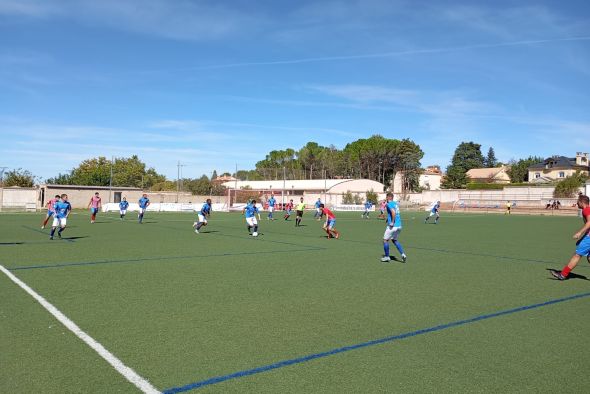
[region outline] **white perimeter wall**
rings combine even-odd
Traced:
[[[34,210],[37,206],[37,188],[3,188],[1,192],[2,204],[1,204],[3,209],[17,208],[21,209],[26,208]]]

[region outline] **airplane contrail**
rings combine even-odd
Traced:
[[[255,66],[280,65],[307,63],[341,60],[370,59],[420,54],[445,53],[459,51],[493,48],[516,46],[551,43],[571,41],[586,41],[590,40],[590,36],[579,36],[577,37],[572,37],[548,39],[526,40],[489,44],[480,44],[441,48],[419,49],[400,51],[353,55],[331,56],[267,61],[230,63],[224,64],[204,66],[199,66],[184,68],[187,70],[199,70],[229,68]]]

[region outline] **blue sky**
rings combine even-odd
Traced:
[[[455,148],[462,140],[482,143],[484,152],[493,145],[498,159],[505,161],[530,155],[574,155],[577,150],[590,151],[590,8],[585,1],[407,1],[385,0],[312,1],[66,0],[0,0],[0,166],[27,169],[43,179],[64,173],[86,158],[136,155],[172,180],[176,177],[178,160],[185,164],[182,175],[191,177],[220,172],[251,168],[272,149],[299,148],[309,141],[343,148],[346,143],[378,133],[389,138],[411,138],[426,152],[422,164],[448,166]]]

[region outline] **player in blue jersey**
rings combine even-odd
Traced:
[[[258,209],[256,205],[256,200],[252,200],[251,202],[247,204],[245,208],[242,211],[246,218],[247,227],[249,234],[253,236],[258,236],[258,222],[256,219],[256,215],[258,216],[258,220],[260,220],[260,214]],[[251,232],[252,228],[254,230]]]
[[[276,203],[276,198],[275,200],[274,195],[271,195],[270,199],[267,201],[268,205],[268,215],[267,219],[270,220],[274,220],[273,215]]]
[[[440,217],[439,211],[440,209],[440,201],[437,200],[431,205],[430,210],[429,216],[425,218],[424,224],[425,223],[426,224],[430,218],[431,217],[436,215],[435,219],[434,224],[437,224]]]
[[[315,218],[319,221],[320,221],[323,216],[323,212],[321,208],[322,203],[321,198],[317,198],[319,199],[315,202],[314,206],[316,210],[314,217]]]
[[[55,203],[54,206],[55,213],[51,231],[50,236],[50,240],[53,240],[56,228],[59,227],[58,233],[58,237],[61,238],[61,234],[65,229],[67,225],[67,218],[71,211],[71,206],[68,200],[67,194],[62,194],[60,200]]]
[[[370,211],[373,206],[372,202],[369,200],[367,200],[364,205],[364,213],[362,214],[362,218],[369,219],[369,217]]]
[[[207,199],[203,205],[201,209],[198,214],[198,221],[193,223],[193,227],[195,228],[195,233],[199,233],[199,231],[202,227],[207,225],[208,223],[207,218],[210,216],[211,212],[211,199]]]
[[[144,214],[150,204],[150,201],[145,192],[139,200],[139,208],[138,221],[141,225],[142,223]]]
[[[119,203],[120,213],[120,220],[124,220],[123,219],[126,214],[129,204],[126,199],[126,197],[123,197],[122,201]]]
[[[400,212],[398,203],[393,200],[393,193],[387,193],[386,198],[387,202],[386,206],[387,218],[387,226],[383,238],[384,255],[381,259],[382,262],[388,262],[391,260],[389,252],[389,241],[392,241],[400,253],[402,258],[402,262],[406,263],[407,257],[402,246],[398,240],[399,233],[401,232],[402,224]]]

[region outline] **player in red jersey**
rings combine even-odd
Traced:
[[[576,243],[576,250],[569,262],[561,271],[550,270],[551,274],[558,280],[565,280],[573,269],[575,268],[582,256],[586,256],[590,263],[590,200],[588,196],[582,195],[578,197],[577,206],[582,210],[582,214],[584,225],[580,230],[573,235],[573,238],[578,240]]]
[[[335,228],[336,218],[333,212],[324,206],[324,204],[320,204],[320,208],[322,212],[322,215],[326,215],[326,221],[323,227],[327,234],[329,239],[333,237],[337,239],[339,238],[340,234]]]
[[[88,208],[90,208],[91,214],[91,223],[95,223],[96,216],[98,212],[102,205],[101,197],[100,197],[98,192],[97,191],[93,197],[92,196],[88,204]]]
[[[285,210],[284,219],[286,222],[289,218],[293,209],[293,201],[292,199],[286,204],[285,205]]]
[[[41,229],[44,229],[47,224],[47,223],[51,217],[55,214],[54,205],[59,201],[60,201],[61,196],[59,195],[55,195],[55,197],[47,202],[46,206],[48,210],[46,214],[46,216],[42,224]]]

